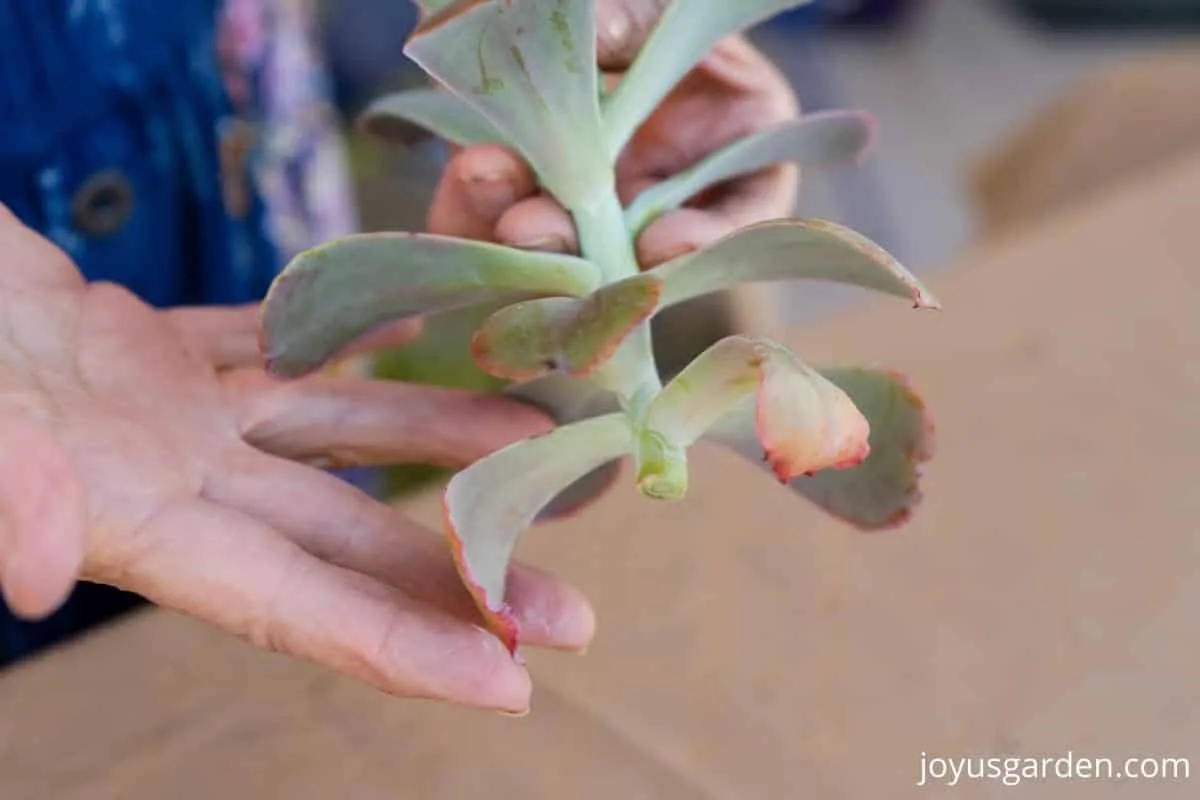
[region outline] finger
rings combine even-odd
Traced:
[[[531,679],[491,634],[419,603],[371,578],[319,561],[262,523],[235,511],[204,500],[187,500],[152,517],[136,534],[137,541],[153,543],[124,562],[121,573],[104,577],[157,603],[201,619],[242,637],[257,646],[314,662],[398,696],[445,700],[518,714],[528,708]]]
[[[735,36],[721,40],[704,60],[675,87],[643,125],[622,154],[616,167],[621,184],[647,176],[662,178],[688,168],[718,149],[749,134],[794,118],[799,114],[798,103],[787,77],[743,37]]]
[[[367,575],[395,587],[416,600],[435,606],[461,619],[477,622],[480,617],[456,570],[445,539],[405,518],[398,510],[377,501],[347,483],[315,469],[253,453],[238,460],[212,483],[211,496],[275,527],[317,558]],[[515,564],[510,568],[506,599],[519,623],[523,644],[573,651],[584,649],[594,636],[595,618],[589,603],[577,590],[555,578],[531,567]]]
[[[227,307],[181,307],[169,309],[162,312],[165,319],[173,326],[194,354],[217,369],[240,365],[247,366],[261,361],[258,345],[258,329],[260,320],[258,303]]]
[[[794,210],[798,189],[797,171],[792,165],[782,165],[732,182],[706,194],[699,204],[667,213],[646,227],[637,242],[638,259],[643,268],[650,268],[672,259],[707,246],[741,228],[762,222],[790,216]]]
[[[256,303],[229,307],[179,307],[162,311],[163,315],[185,341],[190,351],[218,371],[244,367],[259,366],[264,362],[260,351],[261,305]],[[401,345],[419,336],[422,329],[422,321],[416,317],[391,323],[357,341],[338,355],[338,359]]]
[[[428,227],[432,233],[492,242],[496,223],[509,207],[534,193],[536,187],[533,175],[527,165],[512,151],[495,144],[481,144],[461,151],[450,160],[435,192],[428,218]]]
[[[336,355],[334,361],[345,359],[358,355],[371,353],[402,346],[420,337],[424,330],[424,322],[419,316],[390,322],[355,341]]]
[[[684,208],[664,215],[651,223],[639,237],[637,243],[638,260],[642,267],[648,269],[701,248],[733,232],[737,228],[721,215],[702,209]]]
[[[578,245],[575,227],[569,214],[557,201],[545,196],[537,196],[522,201],[512,206],[500,217],[495,230],[496,240],[500,243],[523,249],[565,253],[578,253]]]
[[[732,181],[721,187],[717,187],[707,195],[700,207],[710,214],[719,217],[732,227],[738,228],[792,215],[797,201],[799,180],[799,170],[794,164],[782,164]]]
[[[419,462],[459,468],[518,440],[550,431],[554,423],[538,410],[511,398],[464,390],[412,384],[396,381],[313,376],[297,381],[275,381],[258,371],[244,371],[226,376],[225,383],[234,399],[245,440],[261,450],[296,460],[319,459],[331,466],[360,466]]]
[[[27,619],[42,619],[63,604],[76,582],[83,559],[86,510],[84,491],[66,453],[48,430],[25,414],[13,411],[0,413],[0,582],[5,600],[14,614]]]

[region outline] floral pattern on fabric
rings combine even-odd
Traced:
[[[266,206],[268,235],[277,244],[285,261],[304,249],[357,230],[353,193],[328,79],[321,60],[315,23],[317,18],[311,0],[222,0],[216,45],[229,97],[239,116],[224,130],[222,151],[225,203],[231,214],[236,214],[250,192],[239,181],[252,179]]]

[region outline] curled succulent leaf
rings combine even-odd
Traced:
[[[752,173],[781,162],[793,162],[802,168],[826,166],[856,161],[863,155],[872,138],[873,122],[867,114],[851,111],[824,111],[791,120],[743,138],[715,152],[695,165],[648,189],[638,196],[626,211],[626,219],[631,232],[638,233],[659,215],[680,206],[706,189],[733,178]]]
[[[741,283],[801,279],[821,280],[863,287],[911,300],[917,308],[940,308],[940,304],[922,283],[881,247],[863,236],[843,226],[822,220],[786,219],[749,226],[725,237],[706,248],[662,264],[649,272],[662,278],[665,284],[659,307],[667,307],[707,293],[724,290]]]
[[[672,0],[618,86],[606,99],[603,110],[609,158],[616,159],[635,132],[682,78],[705,57],[719,40],[748,28],[786,10],[805,5],[812,0]]]
[[[446,528],[457,568],[489,627],[513,652],[520,634],[505,601],[507,571],[517,540],[544,507],[566,487],[605,464],[630,452],[631,430],[629,419],[624,413],[614,413],[563,426],[547,434],[505,447],[453,476],[443,496]]]
[[[844,392],[819,373],[802,363],[789,349],[770,340],[733,335],[713,345],[676,376],[649,405],[641,425],[637,451],[639,485],[651,488],[655,496],[682,494],[685,487],[679,486],[678,452],[682,452],[750,396],[754,403],[754,430],[768,464],[780,482],[828,468],[843,469],[861,463],[868,453],[869,424]]]
[[[363,133],[386,142],[409,144],[420,138],[416,129],[423,129],[452,143],[465,147],[487,142],[506,144],[504,137],[486,117],[455,94],[435,89],[414,89],[386,95],[371,103],[359,116],[357,123]]]
[[[599,86],[592,0],[463,0],[449,4],[423,21],[411,37],[404,51],[413,61],[489,119],[511,145],[528,161],[542,182],[567,208],[574,208],[611,183],[612,167],[604,147],[599,108]]]
[[[505,390],[508,395],[522,400],[540,409],[553,419],[557,425],[563,426],[602,415],[620,412],[621,406],[616,396],[598,386],[592,381],[559,373],[553,373],[531,381],[512,384]],[[589,506],[615,484],[622,470],[623,459],[613,459],[568,486],[539,512],[535,520],[539,522],[567,518]]]
[[[473,339],[471,352],[479,365],[493,376],[516,380],[529,380],[555,371],[585,377],[611,356],[633,328],[644,320],[657,308],[663,282],[655,276],[644,274],[601,287],[585,298],[557,297],[526,301],[499,310],[484,323]]]
[[[401,233],[379,233],[349,236],[306,251],[295,258],[273,283],[262,309],[261,347],[269,370],[278,376],[297,377],[319,368],[352,343],[385,324],[409,316],[434,313],[486,302],[516,301],[543,296],[586,296],[600,283],[597,269],[589,262],[572,256],[526,251],[481,242],[431,235]]]
[[[921,500],[920,467],[934,455],[934,426],[924,402],[904,377],[889,371],[846,367],[821,369],[821,374],[848,395],[870,424],[870,454],[861,464],[841,471],[821,471],[811,476],[801,476],[789,482],[791,488],[827,512],[864,530],[880,530],[898,526],[907,521]],[[709,437],[757,463],[763,451],[755,435],[756,422],[753,406],[744,403],[724,417],[710,432]]]
[[[535,406],[549,414],[558,424],[563,425],[621,410],[619,402],[613,394],[598,387],[592,381],[559,373],[554,373],[532,380],[510,384],[505,390],[505,394]]]

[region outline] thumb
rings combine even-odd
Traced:
[[[622,71],[629,67],[661,16],[670,0],[598,0],[596,8],[597,48],[597,59],[599,67],[606,71]]]
[[[63,604],[73,588],[83,561],[83,536],[86,516],[83,490],[66,454],[50,432],[24,414],[7,412],[0,414],[0,588],[9,607],[18,616],[29,619],[44,618]]]

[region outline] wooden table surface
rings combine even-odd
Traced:
[[[533,713],[521,720],[391,699],[303,664],[260,653],[201,625],[163,612],[151,612],[0,677],[0,798],[7,800],[402,798],[612,798],[621,789],[638,798],[904,798],[908,797],[1187,798],[1199,796],[1200,775],[1185,783],[1053,781],[1008,789],[995,782],[966,782],[952,790],[917,789],[921,756],[1189,756],[1200,773],[1200,345],[1200,155],[978,253],[931,281],[946,310],[922,314],[885,298],[789,338],[804,358],[888,364],[910,373],[938,418],[938,458],[927,471],[927,500],[912,526],[886,535],[860,536],[814,512],[749,465],[713,448],[696,453],[690,497],[672,508],[650,506],[627,483],[581,519],[536,530],[523,542],[521,554],[578,582],[597,602],[600,635],[587,657],[530,654],[536,684]],[[414,514],[433,521],[435,507],[428,497],[412,504]]]

